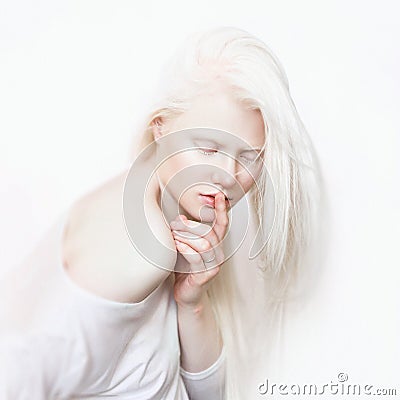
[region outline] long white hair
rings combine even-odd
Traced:
[[[231,268],[222,268],[207,290],[212,302],[214,312],[225,347],[226,361],[225,392],[222,399],[247,399],[251,396],[243,391],[256,357],[261,357],[261,348],[267,353],[271,343],[273,321],[279,321],[279,314],[284,300],[299,293],[300,277],[304,277],[307,254],[318,234],[318,214],[323,197],[322,182],[318,164],[312,144],[290,95],[288,79],[280,62],[264,42],[248,32],[234,27],[219,27],[208,30],[197,32],[189,36],[165,65],[152,103],[142,122],[140,143],[134,150],[133,157],[153,141],[152,124],[159,117],[168,121],[190,109],[191,101],[214,80],[221,80],[232,88],[235,97],[248,109],[259,110],[265,123],[266,143],[265,167],[248,195],[259,226],[263,241],[267,243],[258,256],[257,273],[265,284],[264,299],[260,302],[252,305],[260,316],[260,325],[250,341],[246,329],[246,313],[239,306],[236,294],[239,282],[235,281]],[[271,196],[272,190],[275,198],[274,208],[272,213],[266,196]],[[271,232],[266,227],[272,214],[274,218]]]

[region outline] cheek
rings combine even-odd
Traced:
[[[254,181],[251,177],[250,175],[246,175],[245,179],[243,179],[240,183],[243,191],[246,193],[250,190],[254,183]]]
[[[171,157],[162,165],[163,174],[167,179],[172,178],[181,171],[189,165],[187,158],[181,155],[178,155]]]
[[[190,186],[197,182],[209,181],[213,169],[212,169],[211,162],[204,162],[197,152],[187,151],[170,158],[165,165],[167,173],[170,178],[177,174],[177,179],[181,185]]]
[[[255,179],[256,181],[260,175],[262,170],[262,166],[260,167],[259,167],[251,173],[251,174],[245,171],[241,176],[241,177],[238,181],[242,188],[243,192],[248,192],[255,183]]]
[[[255,180],[257,180],[260,176],[263,168],[263,164],[260,164],[256,170],[253,174]]]
[[[168,186],[169,191],[173,194],[175,198],[179,198],[182,195],[187,196],[186,192],[191,192],[190,186],[192,186],[194,180],[200,178],[194,176],[193,172],[190,167],[194,165],[193,161],[194,157],[190,155],[188,151],[184,153],[176,155],[167,159],[159,169],[159,175],[162,176],[162,181],[164,186]]]

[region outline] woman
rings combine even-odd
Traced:
[[[50,234],[55,245],[51,247],[48,241],[29,260],[36,265],[36,277],[28,288],[15,286],[27,271],[26,266],[15,272],[12,290],[4,291],[8,304],[8,336],[2,335],[2,398],[19,399],[28,391],[32,398],[100,398],[110,396],[128,399],[246,399],[257,395],[243,389],[255,362],[263,364],[260,354],[268,355],[271,336],[267,338],[278,301],[289,294],[312,238],[318,196],[319,176],[311,144],[290,97],[287,79],[280,64],[263,42],[241,29],[223,27],[192,35],[164,70],[154,103],[144,121],[142,140],[134,151],[135,160],[131,167],[78,200],[62,217]],[[25,353],[24,360],[16,356]],[[40,275],[47,283],[39,282]]]

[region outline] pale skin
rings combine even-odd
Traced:
[[[171,224],[178,251],[198,271],[200,266],[204,265],[205,258],[211,259],[207,254],[214,248],[217,266],[204,272],[190,274],[184,273],[175,273],[174,295],[178,306],[178,324],[181,347],[181,366],[190,372],[202,371],[212,364],[218,357],[222,349],[222,340],[212,312],[210,301],[205,291],[208,283],[217,275],[225,258],[222,248],[218,245],[225,235],[228,224],[228,219],[224,195],[220,193],[216,197],[216,221],[214,226],[202,240],[189,239],[179,235],[178,232],[187,232],[195,234],[196,230],[192,228],[189,220],[184,216],[179,220],[173,221]]]
[[[94,190],[75,203],[71,210],[63,243],[64,267],[74,281],[84,288],[108,299],[120,302],[139,302],[149,295],[171,272],[157,268],[146,261],[133,250],[123,225],[121,200],[126,170]],[[166,259],[166,265],[173,267],[174,263],[186,262],[192,271],[199,271],[214,254],[216,259],[212,264],[212,269],[194,273],[175,273],[174,296],[177,304],[179,336],[181,348],[181,366],[189,372],[199,372],[213,364],[221,353],[222,342],[206,291],[209,284],[223,266],[224,256],[223,247],[218,245],[225,235],[228,221],[225,197],[220,194],[216,196],[213,227],[202,240],[183,238],[182,232],[199,235],[199,223],[194,227],[198,211],[192,192],[188,191],[186,198],[182,198],[185,212],[170,226],[165,225],[159,205],[160,187],[154,181],[146,200],[154,218],[150,222],[167,244],[176,248],[176,259]],[[184,114],[169,125],[162,120],[161,128],[171,130],[194,126],[211,126],[240,136],[253,147],[261,147],[264,141],[264,127],[262,118],[256,111],[246,109],[223,91],[218,91],[206,99],[200,97],[189,113]],[[227,171],[227,175],[211,176],[214,184],[235,197],[235,185],[240,185],[246,193],[253,184],[252,179],[240,170],[240,166],[229,160],[214,158],[217,164]],[[188,161],[177,158],[159,172],[161,180],[178,169]],[[248,157],[249,151],[240,149],[239,157]],[[154,124],[154,136],[161,135],[158,125]],[[231,174],[239,176],[236,183],[230,178]],[[153,251],[163,251],[161,246]],[[236,196],[231,205],[239,200]]]

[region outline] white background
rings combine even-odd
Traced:
[[[60,213],[81,195],[128,166],[129,149],[139,132],[136,126],[164,61],[187,34],[199,28],[227,25],[238,26],[260,37],[281,60],[288,76],[293,99],[314,143],[321,162],[330,201],[333,225],[324,270],[310,306],[293,318],[285,347],[288,367],[293,377],[313,379],[317,375],[328,384],[340,372],[348,373],[350,382],[400,388],[398,376],[400,355],[399,262],[399,125],[397,121],[399,114],[399,9],[397,1],[195,1],[117,1],[3,0],[0,4],[0,226],[1,269],[5,270],[21,260]]]

